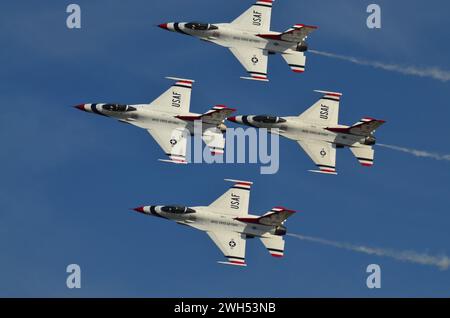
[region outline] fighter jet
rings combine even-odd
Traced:
[[[239,60],[250,76],[240,78],[263,81],[268,81],[267,72],[268,56],[273,54],[280,53],[290,67],[294,72],[301,73],[305,71],[306,58],[304,53],[308,48],[306,41],[309,34],[318,28],[317,27],[300,24],[296,24],[291,28],[282,33],[278,32],[270,31],[272,4],[273,0],[259,0],[240,16],[230,23],[224,23],[212,24],[197,22],[175,22],[160,24],[159,27],[163,29],[180,33],[186,35],[193,36],[205,41],[229,48],[235,57]]]
[[[351,126],[339,125],[338,123],[339,105],[342,94],[333,92],[321,91],[315,91],[323,94],[323,97],[307,110],[298,116],[281,117],[266,115],[253,115],[229,117],[228,120],[237,123],[259,128],[267,128],[270,133],[278,134],[289,139],[295,140],[305,151],[320,170],[310,170],[308,171],[329,174],[336,174],[336,148],[341,148],[348,147],[358,160],[361,165],[369,167],[373,165],[374,159],[374,150],[372,146],[376,144],[376,139],[374,135],[375,130],[386,122],[372,118],[366,117]]]
[[[250,189],[253,182],[225,179],[227,181],[233,182],[233,186],[210,205],[190,207],[174,205],[157,205],[143,206],[133,209],[137,212],[163,218],[174,221],[179,224],[184,225],[206,232],[224,255],[227,261],[219,261],[219,263],[231,265],[245,266],[246,238],[259,238],[272,256],[278,258],[283,257],[285,242],[283,238],[287,231],[284,223],[295,211],[280,207],[273,208],[262,216],[250,215],[248,211],[250,195]]]
[[[167,78],[176,81],[169,89],[151,103],[134,105],[103,103],[84,104],[73,106],[78,109],[100,115],[115,118],[121,122],[130,124],[146,130],[157,142],[170,160],[160,159],[162,161],[180,164],[187,164],[186,155],[187,138],[198,131],[202,133],[202,138],[209,148],[212,155],[220,155],[224,153],[225,140],[223,135],[227,128],[223,123],[225,118],[236,110],[222,105],[217,105],[204,114],[190,113],[190,103],[193,80],[168,77]],[[201,123],[201,125],[194,124]]]

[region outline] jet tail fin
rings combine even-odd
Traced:
[[[325,127],[334,127],[338,125],[339,109],[340,100],[343,94],[339,93],[318,90],[314,91],[323,95],[318,101],[305,111],[301,114],[299,116],[300,119]]]
[[[233,182],[235,184],[211,204],[209,206],[213,211],[215,210],[220,211],[220,213],[229,215],[237,217],[244,217],[248,214],[248,210],[251,185],[254,183],[247,181],[233,180],[229,179],[225,179],[225,181]]]
[[[272,6],[273,0],[257,0],[256,3],[240,15],[240,16],[230,23],[231,24],[245,30],[257,32],[269,32],[271,23],[271,16]]]
[[[189,113],[190,107],[191,94],[192,86],[195,81],[194,80],[177,78],[173,77],[165,77],[176,82],[173,85],[157,98],[153,101],[148,104],[153,108],[151,109],[158,110],[177,114],[184,113]]]

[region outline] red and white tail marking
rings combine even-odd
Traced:
[[[254,182],[245,181],[230,179],[225,179],[225,181],[233,182],[235,183],[233,187],[234,188],[239,188],[247,190],[250,190],[253,183]]]
[[[273,2],[273,0],[258,0],[256,3],[256,4],[261,5],[268,6],[272,6]]]
[[[298,29],[304,28],[313,29],[318,29],[318,27],[316,26],[307,25],[303,24],[295,24],[293,27],[293,28]]]
[[[165,77],[168,79],[174,80],[176,81],[174,85],[176,86],[188,88],[192,88],[192,86],[195,81],[190,79],[186,79],[173,77]]]
[[[326,91],[319,90],[315,90],[315,92],[321,93],[324,94],[323,99],[327,99],[337,101],[339,102],[343,94],[342,93]]]

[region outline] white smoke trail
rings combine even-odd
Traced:
[[[389,64],[381,62],[374,61],[370,61],[354,57],[313,50],[309,50],[309,52],[319,55],[342,60],[346,61],[360,65],[371,66],[375,68],[396,72],[406,75],[409,75],[423,77],[427,77],[445,82],[450,81],[450,71],[444,70],[437,67],[424,67],[408,66],[404,66],[397,64]]]
[[[426,151],[413,149],[402,147],[384,144],[379,144],[379,143],[376,145],[383,147],[394,150],[406,153],[411,154],[417,157],[422,157],[429,158],[442,161],[450,161],[450,155],[444,155],[430,152]]]
[[[418,264],[435,266],[442,270],[447,270],[450,266],[450,258],[445,255],[441,256],[430,256],[432,255],[418,253],[414,251],[398,251],[390,249],[368,247],[364,246],[347,243],[333,241],[320,238],[289,233],[288,235],[302,240],[321,244],[347,250],[373,255],[392,258],[400,261]]]

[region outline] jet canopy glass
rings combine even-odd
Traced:
[[[257,122],[270,124],[281,123],[286,122],[286,120],[280,117],[273,116],[267,115],[259,115],[253,117],[253,121]]]
[[[102,106],[103,109],[108,111],[119,112],[135,111],[137,109],[131,106],[120,104],[106,104]]]
[[[192,209],[187,207],[182,206],[178,206],[174,205],[175,206],[165,206],[161,207],[161,211],[168,213],[180,214],[195,213],[195,210]]]
[[[185,27],[192,30],[206,31],[207,30],[214,30],[218,29],[218,27],[214,25],[205,23],[197,22],[190,22],[185,24]]]

